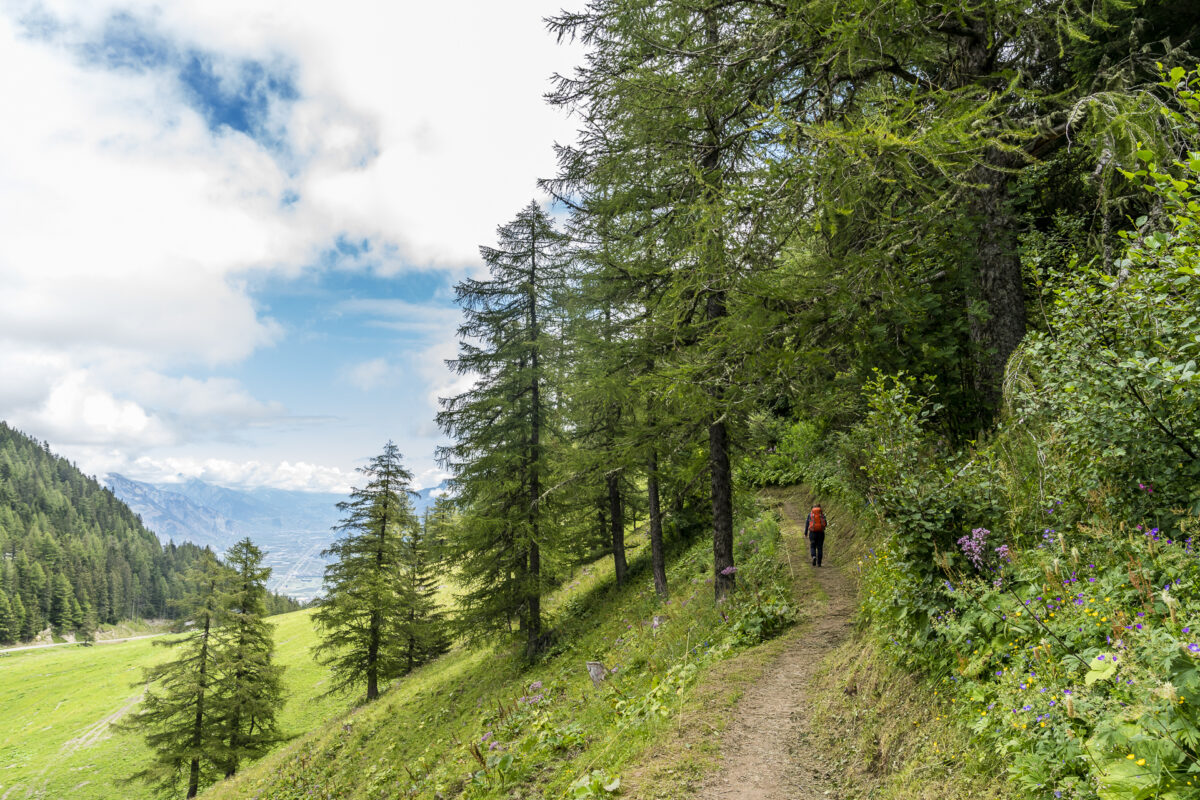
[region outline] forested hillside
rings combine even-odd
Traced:
[[[84,632],[125,619],[178,616],[184,591],[182,575],[200,562],[204,549],[189,543],[163,545],[111,491],[80,472],[72,463],[51,453],[50,448],[0,422],[0,604],[0,645],[30,639],[48,627],[61,632]],[[273,612],[291,610],[297,606],[281,598],[271,598]]]
[[[0,568],[0,643],[29,639],[48,626],[67,631],[94,629],[98,624],[139,617],[172,617],[181,594],[180,576],[199,559],[202,549],[189,544],[163,546],[127,507],[93,479],[86,476],[65,459],[52,454],[47,444],[38,442],[0,422],[0,550],[5,556]]]

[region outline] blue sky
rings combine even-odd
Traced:
[[[581,54],[553,43],[540,20],[558,10],[557,2],[480,2],[452,8],[355,0],[335,4],[246,0],[200,2],[0,0],[0,103],[22,110],[21,124],[0,129],[0,394],[0,418],[42,439],[95,475],[114,471],[150,481],[197,477],[228,485],[344,490],[355,467],[394,439],[423,484],[436,483],[436,398],[464,387],[442,364],[455,353],[453,285],[480,270],[477,248],[536,193],[535,180],[554,171],[552,142],[570,140],[573,124],[541,101],[552,73],[568,71]]]

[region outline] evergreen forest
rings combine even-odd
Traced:
[[[72,463],[50,452],[48,443],[36,441],[0,422],[0,587],[0,645],[31,640],[48,627],[57,633],[89,633],[99,626],[143,618],[177,619],[183,615],[184,573],[201,563],[205,550],[187,542],[162,544],[134,513],[94,479],[83,475]],[[271,595],[268,599],[272,614],[299,608],[295,601]]]

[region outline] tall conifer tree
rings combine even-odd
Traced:
[[[279,739],[275,716],[283,704],[282,667],[273,663],[274,645],[272,626],[266,622],[266,583],[272,569],[262,566],[263,553],[248,537],[234,545],[224,556],[229,572],[221,599],[222,625],[219,635],[215,712],[227,748],[224,767],[226,777],[234,774],[243,760],[258,758]]]
[[[14,615],[8,594],[0,589],[0,644],[9,644],[16,640],[19,629],[19,624]]]
[[[217,629],[222,619],[221,594],[229,572],[209,550],[190,576],[191,593],[187,600],[187,633],[179,639],[157,640],[155,644],[175,648],[180,652],[176,659],[145,669],[145,679],[149,685],[139,710],[123,724],[123,728],[142,732],[153,753],[151,763],[132,777],[147,781],[165,793],[174,792],[184,781],[187,798],[195,797],[202,786],[219,776],[226,750],[213,712],[218,654]]]
[[[548,215],[532,202],[498,232],[498,246],[479,249],[491,272],[488,280],[467,279],[457,286],[457,298],[467,320],[459,327],[460,355],[449,364],[460,374],[475,378],[474,387],[455,397],[443,399],[437,422],[456,442],[440,451],[443,463],[454,473],[453,485],[463,512],[449,548],[465,592],[459,598],[457,619],[468,633],[504,630],[516,619],[525,635],[526,653],[531,658],[544,646],[540,601],[543,592],[542,557],[553,535],[546,495],[553,474],[551,452],[558,425],[550,398],[556,389],[548,378],[555,375],[557,295],[564,279],[565,237],[554,228]]]
[[[783,211],[794,198],[788,187],[793,177],[775,168],[769,152],[778,145],[769,94],[787,70],[776,57],[784,44],[773,21],[778,12],[768,4],[671,1],[647,5],[636,0],[593,0],[583,12],[560,15],[550,25],[561,37],[576,38],[588,46],[587,64],[560,81],[551,101],[576,111],[583,126],[576,146],[560,148],[561,175],[544,184],[576,210],[577,226],[591,234],[590,247],[611,250],[618,243],[618,257],[601,260],[606,279],[628,284],[634,292],[648,289],[656,326],[671,329],[672,352],[655,363],[656,392],[662,399],[688,392],[679,421],[707,450],[716,596],[720,598],[734,588],[731,435],[753,403],[753,384],[743,366],[763,348],[762,331],[750,328],[746,311],[759,306],[749,289],[756,274],[770,269],[791,225]]]
[[[412,474],[403,465],[397,446],[389,440],[381,454],[357,471],[366,479],[364,487],[352,489],[350,499],[338,505],[344,516],[338,528],[343,534],[324,554],[335,558],[325,569],[323,597],[314,619],[323,636],[315,651],[319,659],[333,669],[332,691],[340,691],[365,683],[368,701],[378,697],[380,683],[405,673],[408,660],[402,623],[415,600],[401,573],[405,558],[404,537],[417,525],[410,498]]]
[[[438,586],[437,573],[441,565],[436,548],[437,526],[428,510],[419,524],[414,524],[404,537],[400,572],[409,601],[399,628],[403,639],[407,672],[445,652],[449,644],[444,618],[436,599]]]

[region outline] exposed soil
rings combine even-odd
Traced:
[[[693,795],[700,800],[822,800],[839,797],[828,755],[809,742],[809,689],[820,662],[850,634],[856,594],[852,583],[837,566],[838,520],[830,516],[824,566],[817,568],[810,563],[803,527],[808,508],[802,495],[781,492],[773,496],[783,516],[783,536],[794,575],[797,601],[808,605],[811,620],[740,700],[721,741],[722,764]]]

